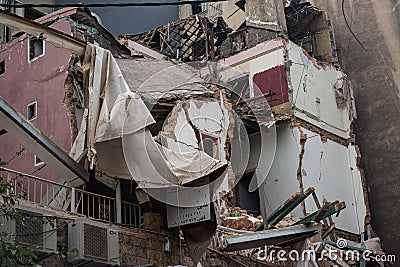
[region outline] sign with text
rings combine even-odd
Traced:
[[[171,228],[183,225],[186,225],[209,220],[211,219],[211,209],[210,204],[206,204],[201,206],[195,207],[178,207],[167,205],[167,215],[168,227]]]

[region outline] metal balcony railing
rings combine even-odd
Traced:
[[[57,210],[66,211],[77,214],[87,216],[87,217],[108,222],[117,223],[118,213],[120,209],[121,224],[138,228],[142,226],[143,222],[143,214],[149,210],[137,204],[124,201],[121,201],[121,208],[117,209],[117,203],[116,198],[105,196],[98,194],[89,192],[63,184],[2,167],[0,169],[0,177],[2,177],[4,183],[10,183],[9,194],[13,194],[21,200],[50,207]]]
[[[222,9],[222,2],[218,2],[214,3],[207,3],[206,8],[206,13],[208,17],[213,17],[222,15],[223,10]]]

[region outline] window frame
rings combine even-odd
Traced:
[[[3,72],[1,74],[0,72],[0,77],[5,75],[6,70],[6,66],[5,62],[6,64],[5,60],[0,60],[0,67],[2,65]]]
[[[32,102],[27,105],[27,115],[26,117],[28,121],[32,121],[35,120],[38,116],[38,106],[37,101],[34,101]],[[30,118],[29,113],[29,111],[31,106],[34,106],[34,116]]]
[[[215,159],[220,160],[221,156],[220,147],[220,137],[217,135],[207,132],[200,131],[200,135],[201,141],[199,145],[199,149],[205,153],[209,156]],[[208,153],[204,151],[204,147],[203,142],[204,139],[209,139],[213,141],[214,145],[215,147],[216,145],[216,151],[215,155],[212,156],[208,154]]]
[[[46,48],[45,42],[46,44],[45,40],[35,37],[28,35],[28,51],[27,55],[28,57],[28,63],[31,63],[37,60],[45,55],[45,46]],[[42,54],[31,59],[30,57],[31,47],[31,39],[34,39],[42,41],[43,45]]]
[[[34,155],[34,166],[37,167],[45,164],[44,161],[43,161],[36,155]]]

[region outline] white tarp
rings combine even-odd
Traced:
[[[84,61],[84,68],[89,68],[88,81],[88,101],[87,120],[83,118],[81,127],[70,154],[76,159],[84,153],[85,143],[88,150],[88,159],[92,168],[96,164],[97,178],[112,187],[116,185],[114,178],[129,179],[135,179],[139,186],[143,188],[157,188],[175,185],[182,185],[207,175],[226,164],[209,156],[202,151],[196,150],[183,153],[179,153],[161,146],[155,142],[148,128],[155,122],[141,98],[130,90],[113,56],[109,51],[93,45],[88,45]]]

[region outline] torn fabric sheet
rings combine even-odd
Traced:
[[[190,182],[207,175],[225,165],[226,164],[212,158],[202,151],[194,150],[190,152],[180,153],[171,150],[161,146],[156,143],[151,136],[150,131],[144,129],[134,134],[125,135],[122,140],[124,156],[127,160],[127,165],[133,177],[141,188],[155,188],[170,187],[171,183],[175,185],[183,185]]]
[[[130,90],[114,58],[109,51],[93,45],[88,45],[84,62],[90,62],[88,82],[88,108],[87,121],[83,118],[81,127],[70,154],[77,158],[83,154],[85,148],[82,144],[85,139],[88,150],[88,159],[91,167],[96,166],[96,178],[111,187],[117,186],[114,178],[127,179],[135,179],[141,188],[158,188],[186,184],[211,173],[227,164],[211,157],[202,151],[196,150],[182,153],[171,150],[156,143],[147,127],[156,123],[141,98]]]

